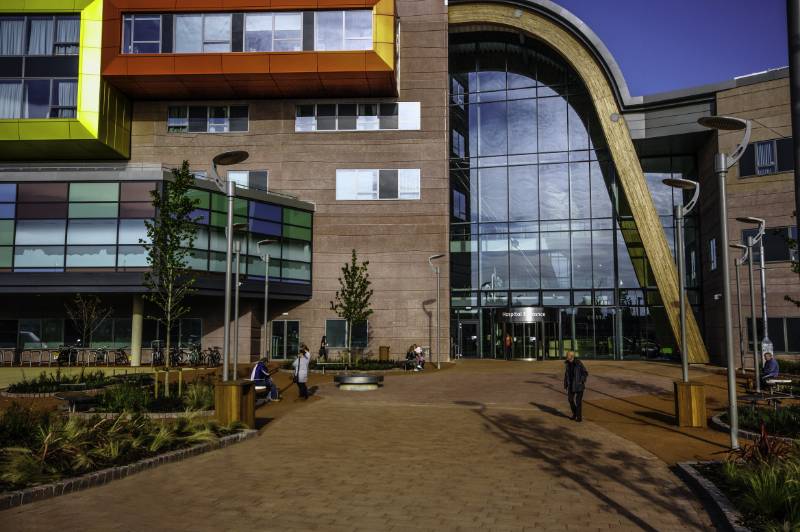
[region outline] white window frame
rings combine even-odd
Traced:
[[[298,103],[295,108],[295,133],[307,133],[311,132],[322,133],[381,131],[421,130],[421,102],[352,102],[338,102]],[[318,105],[336,105],[336,112],[335,117],[336,127],[332,129],[319,130],[317,127]],[[387,103],[397,104],[398,128],[380,128],[380,106]],[[356,114],[356,129],[339,129],[339,107],[343,105],[355,105],[357,109]],[[362,106],[367,104],[377,106],[377,115],[361,115]],[[305,117],[298,117],[299,107],[313,106],[313,116]]]
[[[167,110],[167,133],[172,134],[240,134],[249,132],[249,105],[204,105],[178,104],[176,105],[168,105]],[[189,131],[190,120],[189,115],[189,107],[204,107],[206,110],[206,131]],[[231,121],[231,107],[247,107],[247,125],[246,129],[233,131],[230,129]],[[226,116],[224,119],[218,117],[213,120],[225,120],[219,123],[223,130],[219,131],[211,130],[211,120],[210,113],[212,108],[226,108]],[[172,108],[182,108],[186,110],[186,118],[177,118],[171,119],[169,115]],[[185,127],[185,130],[177,131],[169,131],[169,127]],[[175,120],[174,125],[171,126],[171,120]]]
[[[328,322],[344,322],[345,326],[345,343],[347,342],[348,332],[349,334],[347,320],[340,318],[327,318],[325,321],[325,325],[324,329],[326,338],[331,336],[328,333]],[[369,343],[369,338],[370,324],[369,320],[366,320],[366,324],[367,328],[366,334],[367,346]],[[330,344],[329,343],[329,347],[339,349],[347,348],[347,345],[338,346]]]
[[[419,200],[421,195],[420,184],[420,169],[336,169],[336,201],[406,201]],[[397,171],[397,197],[387,198],[380,198],[380,180],[382,171]],[[345,194],[350,191],[354,191],[354,194]]]
[[[135,44],[139,43],[146,44],[158,44],[158,52],[142,52],[142,54],[161,53],[162,48],[161,44],[163,36],[163,21],[160,14],[126,14],[123,16],[122,27],[122,54],[137,55],[140,53],[133,51]],[[157,19],[159,26],[159,36],[158,41],[134,41],[134,32],[135,21],[137,18],[142,19]],[[125,50],[125,24],[126,20],[130,20],[131,36],[131,50]]]
[[[333,48],[320,49],[318,45],[319,29],[319,19],[320,11],[314,11],[314,50],[323,51],[361,51],[374,49],[373,48],[374,19],[371,18],[371,30],[369,38],[357,38],[353,37],[349,38],[347,35],[347,18],[349,13],[360,12],[368,13],[372,16],[372,11],[366,10],[350,9],[352,10],[331,10],[342,14],[340,39],[337,47]],[[348,47],[348,42],[362,42],[369,41],[370,45],[368,48],[357,47],[359,48]]]

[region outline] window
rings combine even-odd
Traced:
[[[467,221],[466,195],[462,192],[457,190],[453,190],[453,216],[458,219],[463,221]]]
[[[368,10],[350,10],[346,11],[322,11],[315,13],[315,50],[321,51],[350,50],[368,50],[372,48],[372,12]]]
[[[245,33],[244,52],[255,52],[272,51],[273,47],[273,37],[274,33],[273,26],[274,18],[272,13],[247,13],[245,23]]]
[[[248,128],[248,106],[170,106],[168,110],[167,127],[168,132],[175,133],[194,132],[207,133],[247,132]]]
[[[268,175],[268,171],[229,171],[227,175],[229,181],[233,181],[240,187],[265,191],[267,191]]]
[[[23,49],[25,21],[24,17],[0,17],[0,56],[6,56],[23,55]]]
[[[230,12],[229,13],[177,15],[175,19],[174,49],[176,53],[204,53],[231,52],[232,21]]]
[[[391,103],[344,103],[304,104],[296,106],[295,132],[324,131],[362,131],[385,130],[420,130],[420,102],[393,102]]]
[[[711,271],[715,271],[717,268],[717,250],[716,239],[712,238],[709,242],[709,247],[710,269]]]
[[[796,227],[785,227],[767,228],[763,237],[764,241],[765,262],[778,262],[783,261],[798,260],[797,249],[790,248],[790,242],[797,239],[796,231]],[[746,244],[749,237],[755,237],[757,234],[757,229],[748,229],[742,231],[742,243]],[[754,245],[753,256],[755,261],[760,261],[760,245]]]
[[[79,40],[80,20],[76,17],[56,17],[56,29],[54,55],[77,55],[79,48]]]
[[[328,319],[325,323],[325,333],[329,346],[333,348],[342,348],[347,347],[347,322],[343,319]],[[365,348],[368,343],[368,322],[353,324],[351,341],[354,348]]]
[[[273,51],[301,51],[303,34],[302,27],[302,13],[275,13],[274,18]]]
[[[794,169],[792,137],[750,143],[747,147],[739,163],[739,177],[745,177],[757,175],[765,175],[778,172],[790,171]]]
[[[159,53],[161,50],[161,15],[143,14],[141,15],[125,15],[123,18],[123,53],[134,54],[144,54]]]
[[[337,170],[336,183],[336,200],[374,200],[383,199],[418,200],[420,196],[420,169],[383,170],[363,169]]]
[[[76,117],[77,95],[77,80],[73,79],[58,80],[42,79],[30,79],[26,80],[0,80],[0,118],[72,118]]]

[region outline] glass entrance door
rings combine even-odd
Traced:
[[[280,359],[293,358],[299,351],[299,321],[295,320],[280,320],[272,322],[272,327],[271,358]]]
[[[480,329],[478,320],[459,321],[458,340],[458,346],[460,350],[460,355],[469,358],[479,357],[479,351]]]
[[[541,327],[541,323],[516,323],[511,325],[512,329],[513,344],[512,351],[512,358],[519,359],[535,360],[541,357],[540,353],[541,337],[540,331]]]

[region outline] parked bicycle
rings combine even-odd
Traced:
[[[206,365],[211,367],[218,366],[221,361],[221,357],[220,348],[216,346],[208,348],[205,352],[205,357],[204,357]]]
[[[156,340],[151,343],[152,357],[151,366],[163,366],[165,362],[163,347],[161,341]]]
[[[204,356],[201,347],[200,343],[191,343],[189,347],[189,351],[188,356],[189,364],[196,367],[202,365],[204,360]]]
[[[179,366],[185,363],[187,358],[186,354],[183,349],[179,346],[172,345],[170,349],[170,362],[173,367]]]
[[[109,362],[108,347],[102,346],[93,350],[94,354],[94,363],[99,366],[102,363],[106,363],[107,366]]]
[[[121,347],[115,350],[115,365],[127,365],[130,363],[128,355],[126,351],[127,347]]]
[[[71,367],[73,360],[77,363],[78,354],[78,350],[75,346],[69,345],[59,346],[59,351],[57,361],[58,366],[66,365]]]

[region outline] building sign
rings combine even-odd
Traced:
[[[497,311],[499,320],[504,322],[513,323],[531,323],[544,321],[545,317],[545,309],[542,307],[517,307],[510,309],[502,309]]]

